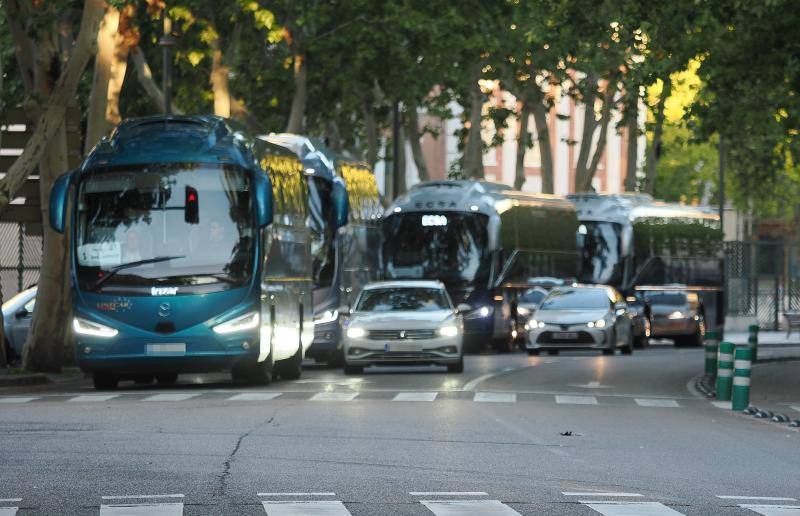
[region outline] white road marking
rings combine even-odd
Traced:
[[[0,503],[8,503],[21,502],[22,500],[22,498],[8,498],[6,499],[0,499]]]
[[[589,497],[597,496],[598,497],[640,497],[644,496],[638,493],[622,492],[562,492],[562,495],[566,496]]]
[[[506,393],[484,392],[477,392],[474,396],[473,401],[478,402],[490,402],[511,403],[515,403],[517,400],[517,395],[514,393]]]
[[[486,492],[466,492],[444,491],[432,491],[430,492],[408,492],[412,496],[488,496]]]
[[[127,504],[105,505],[100,505],[100,516],[183,516],[183,503],[146,503],[144,504]]]
[[[721,409],[732,410],[732,402],[730,401],[712,401],[711,404],[716,407]]]
[[[341,501],[291,501],[287,502],[281,501],[274,502],[265,500],[262,504],[267,515],[272,516],[350,516],[351,514]]]
[[[800,412],[800,406],[791,406],[792,409],[798,412]]]
[[[602,385],[599,381],[591,381],[585,384],[569,384],[569,386],[587,389],[606,389],[614,387],[607,385]]]
[[[765,516],[796,516],[800,515],[800,506],[778,505],[763,505],[741,504],[739,506],[743,508],[762,515]]]
[[[678,408],[680,407],[677,401],[673,399],[644,398],[643,398],[635,398],[636,404],[643,407],[673,408]]]
[[[561,404],[593,405],[598,405],[597,399],[593,396],[582,396],[560,395],[555,395],[556,403]]]
[[[421,503],[437,516],[522,516],[517,511],[497,500],[449,500],[447,501],[421,501]]]
[[[271,493],[258,493],[257,496],[262,497],[289,496],[335,496],[335,492],[273,492]]]
[[[18,507],[0,507],[0,516],[16,516],[18,509]]]
[[[100,497],[104,500],[114,500],[137,499],[151,499],[174,498],[183,498],[186,496],[183,494],[159,494],[155,495],[127,495],[105,496]]]
[[[394,397],[392,401],[426,402],[431,402],[435,400],[439,392],[400,392]]]
[[[274,399],[284,394],[280,392],[250,392],[248,393],[243,393],[232,396],[227,399],[227,401],[266,401]]]
[[[684,514],[657,502],[640,502],[604,501],[582,501],[579,502],[588,507],[605,516],[671,516]]]
[[[200,395],[197,393],[164,393],[162,394],[157,394],[143,399],[142,401],[151,402],[161,402],[180,401],[184,401],[195,397]]]
[[[357,397],[359,393],[349,392],[319,392],[310,398],[310,400],[315,401],[351,401]]]
[[[767,501],[797,501],[797,498],[785,497],[774,497],[752,496],[721,495],[717,495],[717,498],[723,499],[744,500]]]
[[[118,397],[121,395],[115,394],[109,395],[82,395],[71,398],[66,401],[71,402],[80,403],[87,402],[102,402],[110,400]]]
[[[25,403],[39,399],[39,397],[0,397],[0,403],[9,404]]]

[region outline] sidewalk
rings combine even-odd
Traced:
[[[0,368],[0,388],[7,388],[37,386],[58,384],[80,380],[84,377],[83,373],[76,367],[67,367],[63,368],[61,373],[39,373],[21,372],[16,368]]]
[[[800,360],[800,333],[794,331],[787,339],[786,332],[782,331],[760,331],[758,337],[758,343],[759,349],[757,362],[774,362],[781,361]],[[723,340],[734,343],[738,346],[748,344],[748,332],[725,332]]]

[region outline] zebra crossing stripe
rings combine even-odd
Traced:
[[[153,395],[143,399],[142,401],[149,402],[161,402],[180,401],[184,401],[196,397],[200,395],[199,393],[165,393]]]
[[[555,395],[556,403],[561,404],[591,405],[597,405],[598,403],[596,397],[592,396],[583,396],[561,395]]]
[[[741,504],[738,506],[764,516],[796,516],[800,515],[800,506],[780,505],[765,505]]]
[[[668,516],[683,515],[683,514],[660,503],[656,502],[634,502],[612,501],[585,501],[581,500],[580,503],[605,516]]]
[[[38,397],[0,397],[0,403],[7,404],[14,404],[25,403],[33,401],[39,399]]]
[[[795,411],[800,412],[800,405],[796,406],[791,406],[791,408]]]
[[[71,398],[66,401],[76,403],[93,402],[101,402],[108,401],[115,398],[120,396],[117,394],[112,394],[108,395],[82,395]]]
[[[479,402],[510,403],[515,403],[517,400],[517,395],[514,393],[506,393],[484,392],[476,392],[472,401]]]
[[[0,516],[16,516],[18,509],[18,507],[0,507]]]
[[[266,401],[274,399],[284,394],[280,392],[249,392],[248,393],[244,393],[236,394],[226,399],[229,401]]]
[[[268,516],[350,516],[351,514],[341,501],[263,501],[262,504],[265,511]]]
[[[635,398],[636,404],[643,407],[673,408],[678,408],[680,407],[676,400],[670,399],[648,398]]]
[[[445,501],[422,501],[420,502],[432,512],[435,516],[522,516],[519,512],[504,504],[498,500],[447,500]]]
[[[311,401],[351,401],[357,397],[359,393],[349,392],[319,392],[310,398]]]
[[[439,392],[400,392],[391,400],[394,401],[424,402],[433,402],[436,398]]]
[[[183,516],[183,503],[176,503],[151,503],[129,504],[100,505],[100,516]]]

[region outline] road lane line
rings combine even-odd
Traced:
[[[796,516],[800,515],[800,506],[778,505],[764,505],[740,504],[739,507],[746,509],[764,516]]]
[[[742,500],[768,501],[797,501],[797,498],[785,497],[774,497],[752,496],[721,495],[717,495],[717,498],[723,499]]]
[[[521,367],[504,369],[504,370],[493,373],[486,374],[478,377],[468,382],[462,387],[462,391],[475,391],[475,388],[481,383],[491,378],[513,372],[519,371],[533,367],[536,365],[530,365]]]
[[[310,398],[311,401],[351,401],[357,397],[359,393],[347,392],[319,392]]]
[[[422,402],[431,402],[435,400],[439,392],[400,392],[391,400],[394,401]]]
[[[335,492],[273,492],[271,493],[258,493],[257,496],[262,497],[290,496],[335,496]]]
[[[409,492],[409,495],[414,496],[488,496],[487,492],[476,492],[478,491],[469,492],[443,491],[432,491],[428,492]]]
[[[716,407],[722,409],[728,410],[732,410],[732,402],[730,401],[712,401],[711,404]]]
[[[562,495],[566,496],[587,497],[591,497],[595,496],[600,497],[640,497],[644,496],[638,493],[622,492],[562,492]]]
[[[18,507],[0,507],[0,516],[16,516],[16,515],[18,511]]]
[[[521,516],[521,514],[510,507],[497,500],[462,500],[432,501],[424,500],[420,502],[437,516]]]
[[[22,500],[22,498],[8,498],[6,499],[0,499],[0,503],[12,503],[21,502]]]
[[[183,516],[183,503],[175,503],[158,503],[128,504],[100,505],[100,516]]]
[[[265,511],[268,516],[350,516],[351,514],[341,501],[263,501],[262,505]]]
[[[514,393],[480,392],[476,392],[474,396],[473,401],[478,402],[501,403],[515,403],[517,400],[517,395]]]
[[[580,503],[605,516],[666,516],[683,515],[683,514],[660,503],[656,502],[633,502],[611,501],[585,501],[581,500]]]
[[[635,398],[636,404],[643,407],[672,408],[679,408],[680,406],[676,400],[672,399],[643,398],[642,398]]]
[[[555,396],[556,403],[561,404],[589,405],[598,405],[597,399],[593,396],[582,396],[560,395]]]
[[[25,403],[40,399],[39,397],[0,397],[0,403],[7,404],[14,404]]]
[[[107,496],[100,497],[104,500],[114,500],[137,499],[149,499],[172,498],[183,498],[186,496],[183,494],[159,494],[155,495],[129,495]]]
[[[143,399],[142,401],[149,402],[165,402],[184,401],[201,395],[197,393],[164,393],[160,394],[153,395]]]
[[[112,394],[108,395],[82,395],[71,398],[66,401],[69,402],[78,403],[89,402],[102,402],[110,400],[116,398],[120,396],[119,394]]]
[[[282,392],[252,392],[250,393],[243,393],[237,394],[227,398],[227,401],[268,401],[276,398],[282,395]]]
[[[791,406],[791,408],[795,411],[800,412],[800,406]]]

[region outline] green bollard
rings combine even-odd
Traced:
[[[719,343],[721,339],[718,331],[712,330],[705,333],[705,371],[706,375],[712,376],[716,374],[717,370],[717,356]]]
[[[734,354],[735,347],[733,343],[727,342],[721,342],[719,345],[717,378],[716,381],[716,396],[719,401],[731,401],[731,394]]]
[[[749,405],[750,398],[751,370],[753,352],[750,348],[740,347],[735,350],[734,373],[732,384],[732,410],[744,411]]]
[[[754,363],[757,359],[758,339],[759,325],[749,325],[748,328],[749,335],[748,338],[748,346],[752,351],[752,360]]]

